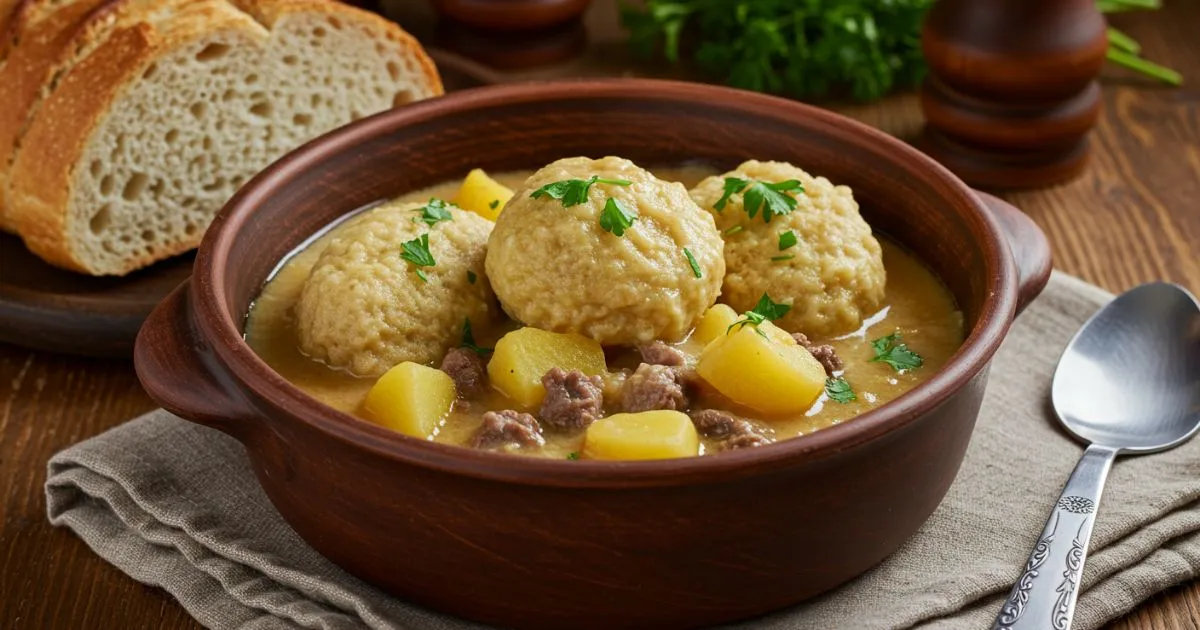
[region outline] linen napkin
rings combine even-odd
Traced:
[[[409,605],[352,577],[306,546],[277,514],[256,483],[238,442],[159,410],[65,450],[51,459],[46,490],[50,522],[69,527],[102,557],[141,582],[166,589],[203,625],[213,628],[429,629],[444,630],[482,627]],[[984,405],[961,472],[938,510],[916,535],[886,561],[854,581],[813,601],[729,628],[809,629],[987,628],[1019,572],[1082,448],[1054,427],[1046,399],[1057,358],[1074,332],[1111,295],[1070,277],[1056,273],[1043,295],[1022,315],[994,361]],[[1088,630],[1120,616],[1157,591],[1200,575],[1200,438],[1164,454],[1118,459],[1101,503],[1073,627]]]

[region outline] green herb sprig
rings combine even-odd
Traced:
[[[702,278],[702,270],[693,254],[687,247],[681,249],[696,279]]]
[[[836,378],[827,378],[825,385],[825,391],[829,398],[841,404],[847,404],[858,399],[856,394],[848,382],[842,377]]]
[[[630,228],[637,217],[637,213],[626,208],[619,200],[610,197],[606,201],[599,218],[600,227],[604,230],[613,234],[618,237],[622,237],[626,230]]]
[[[885,362],[897,371],[919,368],[923,365],[923,358],[918,354],[910,350],[905,343],[901,342],[901,333],[899,331],[875,340],[871,343],[875,356],[869,360],[873,362]]]
[[[601,178],[597,176],[593,176],[586,180],[576,179],[570,179],[554,182],[541,187],[531,193],[531,198],[537,199],[548,197],[561,201],[564,208],[581,204],[587,201],[590,187],[597,183],[621,186],[630,186],[632,182],[624,180]]]
[[[798,243],[798,239],[794,231],[789,230],[779,234],[778,247],[780,251],[784,251],[793,247]]]
[[[787,193],[804,193],[803,184],[797,180],[788,180],[772,183],[759,182],[727,176],[724,181],[722,196],[713,206],[718,212],[722,212],[733,194],[743,193],[743,208],[751,219],[755,218],[761,208],[763,221],[768,223],[775,217],[791,213],[797,205],[797,200]]]
[[[431,198],[425,206],[417,209],[420,215],[416,220],[427,223],[431,227],[440,222],[447,221],[452,221],[453,217],[448,208],[451,204],[441,199],[435,198]]]
[[[429,235],[426,233],[415,239],[401,243],[402,250],[400,257],[417,267],[416,272],[417,276],[424,282],[428,283],[428,278],[422,268],[435,266],[436,262],[429,248]]]
[[[767,293],[764,293],[753,309],[744,313],[742,318],[727,327],[727,334],[731,333],[735,328],[739,330],[748,325],[753,326],[756,333],[766,339],[766,335],[757,327],[765,321],[773,321],[783,317],[790,311],[792,305],[774,302]]]
[[[464,320],[462,332],[462,340],[460,346],[476,353],[477,355],[484,356],[493,352],[493,348],[480,347],[476,343],[469,318]]]

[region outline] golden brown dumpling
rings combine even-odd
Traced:
[[[824,338],[856,329],[863,319],[882,306],[886,279],[880,245],[861,216],[850,187],[834,185],[824,177],[814,177],[789,163],[746,161],[734,171],[704,179],[689,193],[699,206],[711,212],[725,236],[724,251],[727,269],[721,299],[739,311],[751,310],[765,292],[775,301],[791,303],[793,308],[777,324],[787,330]],[[724,180],[729,177],[768,183],[799,180],[805,192],[793,194],[797,204],[793,212],[764,221],[761,213],[751,219],[744,210],[744,193],[732,194],[721,212],[714,208],[724,193]],[[796,245],[780,251],[780,235],[790,231],[796,235]],[[737,225],[741,231],[726,233]]]
[[[689,332],[705,309],[717,299],[725,269],[721,240],[711,216],[695,205],[681,184],[665,182],[626,159],[611,157],[595,160],[577,157],[558,160],[535,172],[514,195],[501,214],[489,241],[486,268],[497,296],[507,313],[526,325],[557,332],[576,332],[604,344],[638,344],[656,339],[679,340]],[[572,179],[588,181],[592,177],[629,181],[629,186],[595,183],[588,190],[586,200],[569,207],[549,196],[534,198],[530,195],[547,184]],[[601,215],[610,197],[637,215],[621,237],[601,227]],[[695,271],[687,256],[689,252],[695,261]]]
[[[378,376],[402,361],[429,364],[440,360],[448,348],[460,344],[465,319],[480,327],[496,314],[495,300],[484,273],[484,255],[492,223],[474,213],[448,206],[451,220],[428,225],[420,220],[423,203],[391,203],[376,208],[336,228],[306,281],[296,307],[296,327],[301,348],[308,355],[361,376]],[[422,268],[401,257],[404,243],[428,234],[428,249],[436,264]],[[419,268],[427,282],[416,273]]]

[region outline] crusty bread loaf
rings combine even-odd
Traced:
[[[291,148],[346,122],[403,103],[441,93],[441,85],[432,63],[410,36],[378,16],[327,0],[110,0],[84,23],[57,63],[56,77],[33,105],[17,142],[8,182],[8,217],[31,250],[55,265],[96,275],[122,274],[195,247],[216,211],[250,176]]]

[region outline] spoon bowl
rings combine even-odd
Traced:
[[[1069,479],[1026,564],[995,621],[993,630],[1070,629],[1086,554],[1104,482],[1115,458],[1120,454],[1144,454],[1162,451],[1180,445],[1200,431],[1200,304],[1188,291],[1174,284],[1156,283],[1139,286],[1116,298],[1087,321],[1065,348],[1053,379],[1051,397],[1057,418],[1070,434],[1089,445]]]
[[[1191,438],[1200,428],[1200,303],[1186,290],[1169,282],[1142,285],[1122,295],[1094,315],[1073,338],[1061,357],[1052,385],[1052,400],[1057,416],[1067,431],[1083,442],[1117,449],[1124,454],[1150,453],[1169,449]]]

